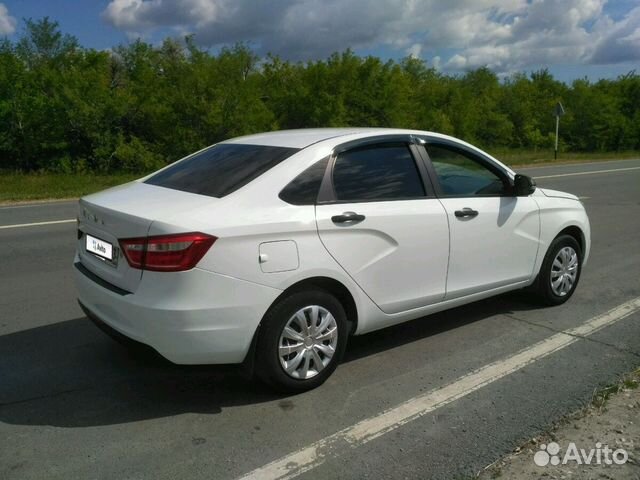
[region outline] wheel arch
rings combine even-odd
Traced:
[[[341,282],[333,278],[322,276],[315,276],[298,281],[287,288],[273,301],[272,306],[286,296],[294,292],[301,291],[313,288],[323,290],[335,296],[342,305],[345,310],[349,324],[349,334],[353,333],[357,327],[358,319],[358,313],[356,304],[353,296],[347,287]]]
[[[567,301],[572,295],[576,287],[580,277],[580,272],[584,262],[585,249],[589,248],[589,239],[587,235],[580,226],[574,224],[566,225],[555,234],[549,242],[545,251],[541,258],[541,262],[539,266],[533,283],[527,287],[528,291],[537,297],[541,304],[549,306],[559,305]],[[545,270],[543,270],[547,261],[547,268],[550,269],[555,256],[549,256],[552,251],[553,244],[560,238],[567,236],[576,242],[582,256],[579,262],[580,269],[570,292],[563,297],[549,290],[550,286],[548,280],[549,270]]]
[[[536,282],[545,257],[554,240],[562,235],[568,235],[575,239],[580,247],[584,264],[584,257],[588,254],[588,240],[582,227],[573,223],[568,225],[564,225],[554,236],[549,238],[548,243],[545,242],[545,248],[541,255],[538,255],[534,271],[534,275],[531,282]]]
[[[271,309],[281,300],[292,293],[312,289],[319,289],[327,292],[333,295],[342,305],[345,310],[349,327],[349,335],[356,331],[358,323],[358,312],[355,300],[352,294],[346,286],[341,282],[333,278],[324,276],[315,276],[300,280],[286,288],[272,303],[266,311],[255,332],[247,354],[242,365],[244,370],[250,375],[253,374],[256,352],[256,348],[263,320]]]
[[[582,255],[584,256],[586,252],[585,253],[586,245],[586,241],[585,234],[579,226],[575,225],[570,225],[561,230],[554,238],[554,240],[561,235],[568,235],[574,238],[578,243],[580,247]]]

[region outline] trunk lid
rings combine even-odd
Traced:
[[[140,182],[132,182],[84,197],[79,201],[78,218],[78,239],[77,250],[80,261],[85,268],[104,280],[126,291],[135,292],[140,282],[143,270],[131,268],[120,250],[119,240],[126,238],[146,237],[154,220],[166,221],[181,212],[188,213],[209,203],[215,203],[218,199],[150,185]],[[87,250],[87,239],[93,241],[91,237],[112,245],[112,260],[110,261]]]

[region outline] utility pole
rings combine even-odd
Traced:
[[[560,116],[564,115],[565,111],[560,101],[555,105],[554,113],[556,117],[555,139],[554,160],[557,160],[558,149],[559,133],[559,126]]]

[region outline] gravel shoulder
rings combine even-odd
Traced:
[[[611,386],[595,392],[591,404],[556,424],[547,432],[519,447],[512,454],[489,466],[477,477],[482,480],[497,479],[593,479],[640,480],[640,368]],[[607,458],[612,462],[607,464]]]

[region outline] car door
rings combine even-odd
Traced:
[[[416,163],[415,155],[420,155],[408,141],[385,142],[350,147],[333,155],[322,185],[316,209],[317,226],[322,243],[333,257],[383,312],[392,314],[437,302],[444,299],[449,245],[449,236],[446,212],[441,204],[428,189],[426,170],[423,163]]]
[[[525,281],[531,278],[537,254],[540,230],[538,205],[531,196],[519,197],[512,194],[512,184],[508,173],[498,164],[461,145],[452,142],[430,141],[425,146],[428,157],[427,167],[431,174],[437,194],[448,215],[450,231],[450,250],[446,292],[446,300]]]

